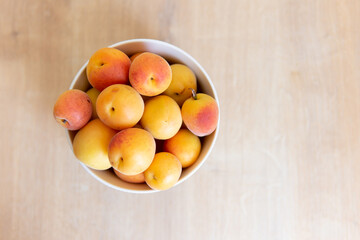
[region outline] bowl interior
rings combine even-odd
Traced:
[[[135,53],[148,51],[162,56],[170,63],[182,63],[192,69],[197,77],[198,91],[208,94],[215,98],[219,105],[218,99],[214,88],[209,77],[199,63],[188,54],[182,50],[170,44],[158,40],[140,39],[136,39],[117,43],[111,46],[120,50],[130,56]],[[112,169],[101,171],[92,169],[81,163],[86,170],[94,177],[106,185],[119,190],[130,192],[142,193],[151,192],[156,192],[144,184],[134,184],[125,182],[116,177]],[[211,135],[201,138],[202,144],[202,149],[199,157],[193,165],[183,170],[180,179],[176,185],[182,182],[189,177],[203,164],[214,145],[218,130],[218,127]],[[78,89],[86,91],[91,87],[86,76],[86,62],[75,77],[69,89]],[[68,131],[69,141],[72,142],[76,133],[75,131]]]

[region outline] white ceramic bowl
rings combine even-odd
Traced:
[[[168,43],[157,40],[147,39],[134,39],[132,40],[123,41],[109,46],[120,50],[130,56],[135,53],[147,51],[160,55],[166,59],[170,64],[175,63],[181,63],[186,65],[193,70],[197,78],[198,88],[198,92],[203,92],[215,98],[220,107],[216,91],[208,75],[198,62],[186,52]],[[125,182],[116,177],[112,169],[104,171],[96,170],[89,168],[79,161],[88,173],[92,175],[95,179],[112,188],[126,192],[139,193],[146,193],[157,192],[144,184],[134,184]],[[215,143],[219,129],[220,120],[219,118],[218,128],[210,135],[202,138],[202,149],[198,159],[193,165],[183,170],[177,185],[186,180],[198,170],[208,157]],[[79,89],[85,91],[89,89],[90,85],[86,76],[86,67],[88,62],[86,62],[78,72],[73,80],[69,89]],[[68,137],[71,144],[76,132],[68,131]]]

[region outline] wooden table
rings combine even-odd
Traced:
[[[214,1],[143,1],[139,0],[107,1],[2,0],[0,11],[0,141],[1,164],[0,169],[0,239],[283,239],[360,239],[360,106],[360,2],[347,0],[337,1],[330,0]],[[52,107],[59,94],[66,90],[77,71],[95,50],[119,41],[134,38],[153,38],[169,42],[187,51],[200,62],[212,78],[221,102],[221,127],[217,144],[205,165],[188,181],[168,191],[146,195],[129,194],[113,190],[96,181],[77,163],[65,137],[65,131],[53,120]]]

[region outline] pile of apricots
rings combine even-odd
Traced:
[[[94,53],[90,59],[86,69],[87,79],[92,87],[86,92],[76,89],[69,90],[60,95],[54,106],[53,114],[57,122],[68,130],[77,131],[73,141],[73,151],[77,159],[92,169],[103,170],[113,168],[114,172],[121,180],[132,183],[146,183],[151,189],[162,190],[168,189],[175,185],[181,176],[182,169],[190,166],[197,160],[201,150],[201,143],[200,138],[211,134],[217,127],[219,115],[219,108],[214,98],[204,93],[197,93],[197,80],[193,71],[185,65],[176,63],[171,65],[162,57],[156,54],[148,52],[136,53],[130,57],[118,49],[112,48],[102,48]]]

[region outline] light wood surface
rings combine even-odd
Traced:
[[[360,1],[302,0],[176,1],[143,1],[139,0],[117,1],[100,1],[2,0],[0,11],[0,151],[1,155],[0,178],[0,239],[275,239],[360,239],[360,30]],[[77,163],[67,142],[64,130],[55,123],[52,116],[52,107],[58,95],[67,89],[76,72],[95,50],[119,41],[134,38],[152,38],[167,41],[187,51],[200,62],[212,78],[221,102],[221,127],[217,144],[208,160],[198,172],[186,182],[168,191],[147,195],[137,195],[118,192],[103,185],[94,179]]]

